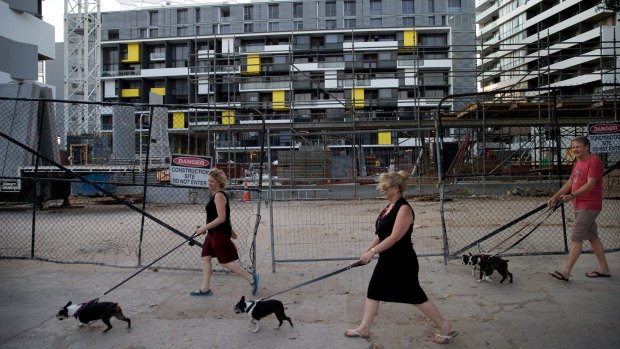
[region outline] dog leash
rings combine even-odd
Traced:
[[[556,203],[556,205],[555,205],[548,210],[546,215],[544,215],[540,221],[525,235],[518,240],[509,247],[502,251],[497,253],[497,255],[501,254],[515,247],[516,246],[525,239],[531,234],[548,218],[554,213],[556,209],[562,205],[562,203]]]
[[[180,244],[176,246],[172,249],[160,257],[156,259],[133,274],[129,277],[125,279],[104,293],[99,297],[92,300],[91,302],[95,301],[104,296],[108,294],[125,283],[145,270],[154,264],[167,256],[188,242],[192,242],[194,237],[196,237],[196,232],[195,232]]]
[[[457,255],[467,250],[483,241],[484,241],[497,234],[517,223],[544,209],[549,207],[546,203],[531,211],[526,213],[514,220],[498,228],[490,233],[475,241],[455,252],[451,255]]]
[[[292,290],[324,279],[343,272],[351,269],[356,267],[364,265],[361,260],[345,267],[329,273],[319,277],[302,283],[294,286],[285,290],[275,293],[267,297],[262,298],[262,300],[270,298],[275,296]]]
[[[535,220],[532,221],[526,224],[503,240],[491,248],[489,251],[493,251],[494,250],[519,233],[532,224]],[[543,211],[541,217],[543,217],[542,221],[527,234],[526,235],[526,236],[530,234],[552,214],[561,204],[557,203],[552,207],[550,207],[548,211]],[[505,252],[507,250],[501,251],[494,255],[498,255],[501,253]],[[481,250],[480,246],[478,250]],[[511,248],[513,247],[515,246],[511,246]],[[547,213],[546,215],[544,214]]]

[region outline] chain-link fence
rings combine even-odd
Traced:
[[[565,205],[552,214],[541,208],[569,177],[574,157],[570,148],[571,140],[577,136],[592,136],[592,125],[608,125],[609,120],[617,117],[617,110],[613,96],[600,95],[576,96],[561,95],[562,91],[547,91],[497,91],[492,94],[480,94],[462,95],[447,99],[450,103],[466,104],[467,108],[456,116],[455,122],[442,128],[443,155],[449,165],[442,172],[444,176],[442,183],[444,194],[443,214],[447,231],[449,255],[455,257],[464,252],[502,253],[507,255],[564,253],[568,250],[567,237],[574,214],[572,205]],[[603,185],[604,199],[602,212],[597,221],[599,235],[606,249],[613,250],[620,248],[620,171],[618,162],[620,153],[613,151],[598,153],[607,170]],[[523,93],[540,94],[538,98],[525,98]],[[468,121],[476,127],[467,126]],[[597,153],[593,143],[592,151]]]
[[[118,266],[143,266],[184,241],[205,218],[204,206],[209,196],[206,188],[171,184],[171,158],[180,154],[208,160],[228,174],[233,226],[240,237],[236,242],[244,267],[255,268],[257,247],[263,255],[270,250],[273,271],[277,263],[357,259],[373,237],[376,216],[387,203],[375,189],[379,173],[401,169],[411,174],[406,195],[416,213],[413,244],[420,256],[442,255],[448,259],[469,251],[502,252],[535,228],[533,233],[504,254],[566,253],[567,231],[574,217],[570,204],[548,216],[540,208],[567,178],[571,167],[570,139],[588,133],[587,123],[600,120],[595,114],[577,118],[560,112],[560,105],[541,103],[519,110],[530,114],[513,117],[514,104],[498,104],[486,109],[484,96],[462,96],[457,103],[470,106],[457,115],[444,117],[436,126],[302,132],[270,131],[256,111],[237,111],[233,122],[231,111],[183,106],[192,112],[179,113],[180,106],[112,104],[88,104],[100,108],[101,119],[96,132],[64,127],[66,120],[79,121],[84,106],[75,102],[11,99],[0,99],[0,150],[3,156],[0,198],[0,256],[7,258],[32,258],[71,263],[93,263]],[[604,247],[614,251],[620,247],[618,169],[606,175],[604,209],[597,221]],[[161,267],[199,269],[199,246],[184,246],[156,264]],[[617,166],[618,153],[601,155],[607,169]],[[259,224],[268,230],[268,239],[256,247]],[[261,204],[264,200],[269,215],[261,218]],[[598,113],[611,112],[603,107]]]
[[[11,258],[32,258],[69,263],[92,263],[116,266],[139,266],[146,265],[187,240],[206,219],[205,206],[209,195],[206,186],[173,185],[170,181],[170,154],[168,109],[164,106],[88,104],[88,108],[97,108],[104,122],[109,119],[111,125],[100,125],[100,132],[82,133],[78,130],[64,128],[58,119],[80,120],[85,106],[79,103],[58,101],[38,101],[18,99],[0,99],[0,149],[3,159],[1,175],[0,214],[1,256]],[[250,190],[233,183],[227,188],[231,201],[231,220],[239,238],[235,240],[242,265],[251,271],[255,267],[254,244],[260,204],[243,200]],[[155,265],[159,267],[200,269],[199,257],[202,237],[196,245],[182,246]],[[184,153],[194,142],[177,150]]]

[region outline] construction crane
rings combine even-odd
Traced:
[[[64,95],[67,100],[87,102],[93,102],[100,101],[100,70],[101,61],[100,52],[101,30],[100,0],[64,0],[64,56],[65,60],[64,75]],[[68,134],[86,134],[95,132],[100,129],[100,111],[98,105],[90,104],[79,104],[79,112],[65,108],[64,113],[64,133],[61,137],[61,146],[65,147]]]

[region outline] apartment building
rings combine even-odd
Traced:
[[[258,1],[155,8],[117,12],[106,12],[101,14],[102,94],[104,101],[148,103],[149,91],[162,95],[166,104],[179,104],[179,108],[169,114],[170,134],[181,133],[178,140],[171,139],[173,149],[183,150],[184,135],[189,130],[196,134],[207,130],[232,129],[259,122],[258,114],[225,108],[257,109],[263,114],[273,130],[288,129],[293,125],[298,130],[350,129],[352,124],[358,122],[368,128],[384,127],[388,123],[413,123],[431,118],[442,98],[450,94],[475,91],[475,56],[473,50],[451,50],[453,43],[475,47],[474,1],[456,0],[292,0],[288,1]],[[240,147],[256,144],[256,139],[234,139]],[[461,107],[445,103],[444,110]],[[101,125],[111,125],[110,120],[102,120]],[[283,138],[278,145],[285,145],[287,137]],[[380,139],[368,140],[376,145]]]
[[[598,94],[613,87],[604,85],[620,82],[618,71],[620,52],[620,32],[618,26],[618,14],[601,7],[602,0],[476,0],[477,44],[481,55],[477,65],[479,75],[478,80],[479,88],[485,91],[508,88],[529,89],[563,86],[575,87],[563,92],[564,94],[585,95]],[[536,95],[537,91],[529,94]]]
[[[37,62],[54,58],[55,52],[53,26],[43,21],[41,11],[41,0],[0,0],[0,84],[28,81],[37,81],[39,74]]]

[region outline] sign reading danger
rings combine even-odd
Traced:
[[[616,123],[611,123],[589,124],[588,129],[588,138],[590,142],[590,151],[593,153],[620,153],[620,122],[614,122]]]
[[[172,154],[172,160],[169,173],[170,177],[170,182],[175,185],[198,187],[207,187],[207,180],[212,161],[210,156],[182,155],[184,154]]]

